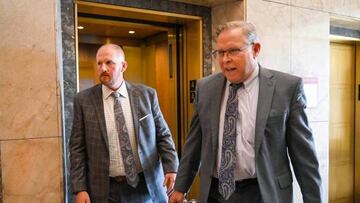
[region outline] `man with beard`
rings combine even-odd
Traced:
[[[113,44],[107,44],[100,47],[96,56],[97,67],[96,72],[101,84],[96,85],[77,94],[74,99],[74,117],[72,131],[70,139],[70,153],[72,188],[76,196],[77,203],[120,203],[128,202],[163,203],[167,202],[166,190],[171,191],[175,180],[178,164],[178,160],[171,134],[161,112],[155,89],[139,84],[133,84],[124,80],[123,74],[127,68],[124,52],[120,46]]]

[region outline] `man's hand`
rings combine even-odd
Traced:
[[[76,196],[76,203],[91,203],[90,200],[89,194],[85,191],[80,191],[82,192],[78,192]]]
[[[167,194],[171,193],[171,192],[173,189],[175,182],[176,177],[176,173],[166,173],[165,175],[165,179],[163,183],[164,184],[162,185],[167,187]]]
[[[183,203],[185,198],[184,193],[178,191],[174,191],[170,196],[169,199],[169,203]]]

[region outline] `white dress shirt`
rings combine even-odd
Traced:
[[[239,180],[251,178],[256,178],[255,167],[255,128],[257,108],[259,88],[259,81],[258,77],[259,69],[258,64],[255,69],[248,79],[244,82],[244,86],[237,91],[238,103],[239,119],[237,120],[237,124],[236,149],[236,158],[237,156],[236,164],[235,175],[235,180]],[[223,137],[225,115],[227,99],[228,99],[230,82],[227,81],[224,94],[222,99],[219,123],[219,142],[217,154],[217,174],[214,176],[218,177],[218,173],[220,168],[221,158],[221,153]]]
[[[115,121],[114,106],[114,99],[111,95],[114,91],[104,85],[102,85],[103,100],[105,120],[109,147],[110,166],[109,167],[109,176],[112,177],[118,176],[120,175],[125,176],[125,170],[122,157],[121,152],[118,134]],[[138,154],[138,148],[137,141],[135,133],[133,120],[130,102],[125,82],[124,81],[118,90],[116,91],[120,93],[120,100],[123,112],[125,118],[126,126],[128,130],[130,141],[136,165],[137,172],[141,172],[142,170]]]

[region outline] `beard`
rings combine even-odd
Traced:
[[[112,78],[108,73],[102,73],[99,78],[100,82],[105,85],[111,85],[113,83]]]

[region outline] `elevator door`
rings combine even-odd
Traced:
[[[350,203],[354,202],[354,152],[355,106],[355,48],[352,44],[331,43],[330,96],[330,146],[329,167],[329,203]]]

